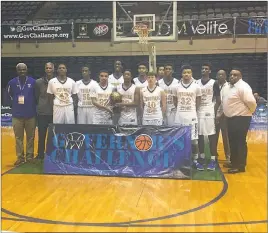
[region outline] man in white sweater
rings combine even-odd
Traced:
[[[225,167],[231,168],[227,171],[230,173],[246,172],[245,171],[247,156],[247,144],[246,139],[252,116],[256,108],[256,101],[253,95],[251,87],[244,81],[242,79],[242,75],[241,71],[237,68],[233,68],[230,73],[230,84],[225,86],[222,90],[222,101],[223,111],[227,119],[228,133],[231,155],[231,164],[226,164]]]

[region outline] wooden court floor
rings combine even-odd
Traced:
[[[195,181],[155,179],[141,179],[106,177],[75,176],[18,174],[5,174],[8,170],[13,168],[13,164],[16,159],[15,155],[14,136],[12,130],[4,128],[2,132],[2,227],[2,231],[25,232],[97,232],[103,231],[130,232],[210,232],[267,232],[267,131],[249,132],[248,139],[249,150],[247,172],[233,175],[225,174],[223,181]],[[223,152],[221,144],[219,148],[220,159],[223,159]],[[222,169],[224,173],[227,169]]]

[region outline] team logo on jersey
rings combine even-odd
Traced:
[[[97,36],[103,36],[108,33],[109,29],[109,27],[105,24],[100,24],[98,25],[94,28],[93,33]]]
[[[142,134],[138,136],[137,136],[134,142],[136,148],[140,151],[148,151],[152,148],[153,142],[152,138],[148,135],[146,134]]]
[[[32,87],[31,86],[31,84],[28,84],[28,88]]]

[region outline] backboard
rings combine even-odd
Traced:
[[[113,1],[113,33],[112,37],[113,43],[135,42],[139,42],[139,37],[135,31],[135,26],[139,25],[143,25],[147,26],[149,30],[148,39],[149,42],[166,41],[176,41],[178,37],[177,28],[177,1],[169,1],[137,2]]]

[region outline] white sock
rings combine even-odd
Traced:
[[[200,156],[203,160],[205,158],[205,154],[203,153],[201,153]]]
[[[215,162],[215,156],[211,156],[211,160],[214,160]]]
[[[197,162],[198,156],[198,154],[194,154],[194,162]]]

